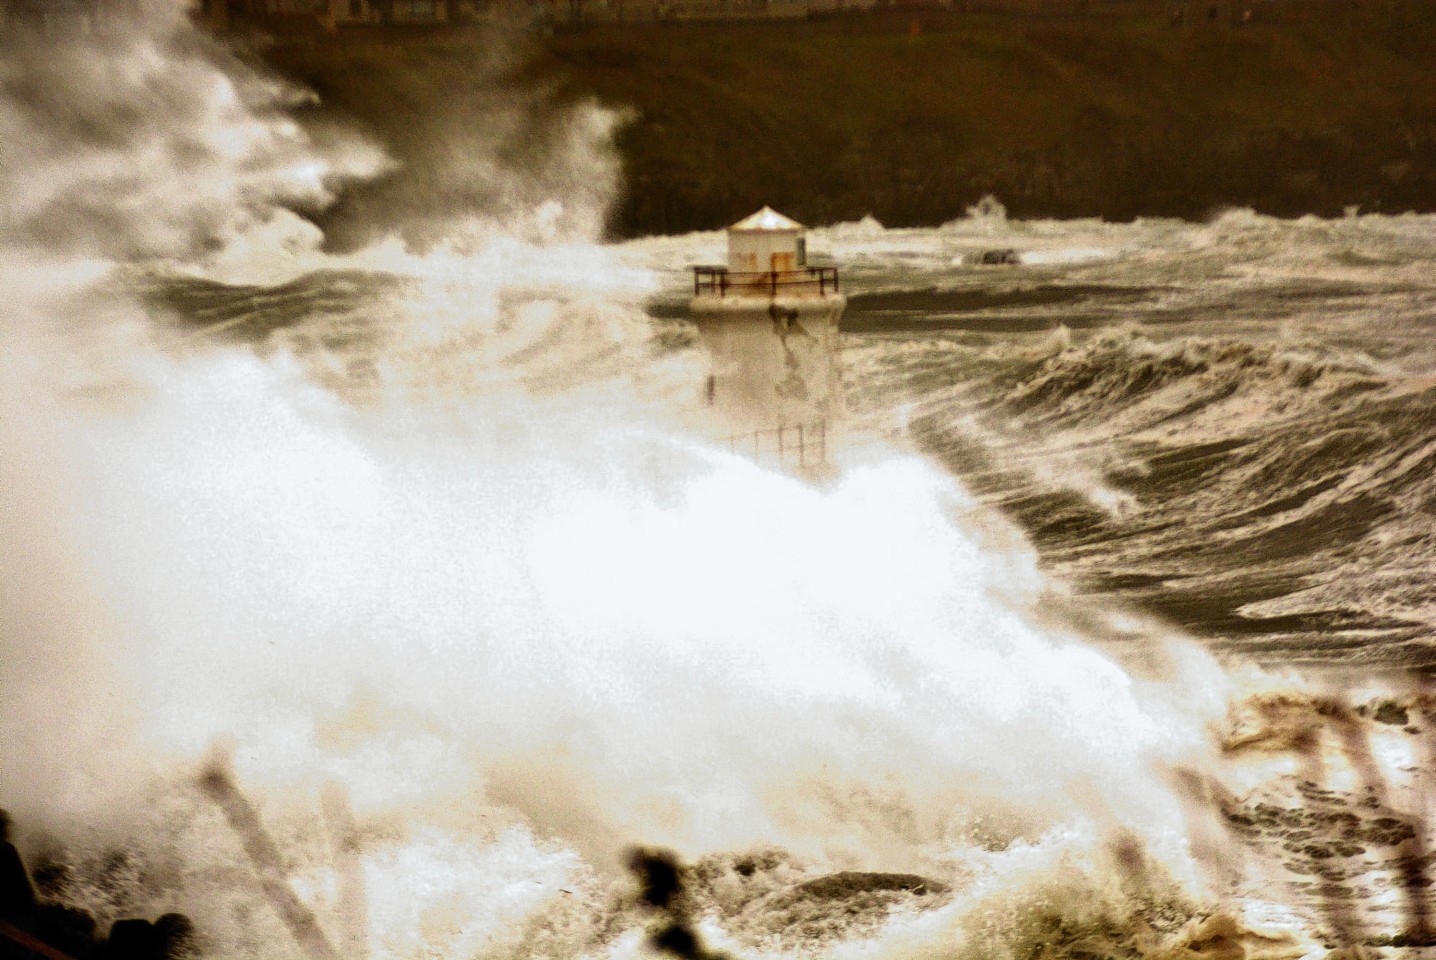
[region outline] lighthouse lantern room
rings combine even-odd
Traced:
[[[838,357],[838,323],[846,304],[835,267],[808,265],[805,227],[766,206],[727,229],[727,266],[695,266],[691,313],[710,359],[710,371],[703,389],[703,400],[733,437],[750,439],[753,448],[776,447],[781,454],[793,450],[802,462],[825,455],[842,409],[842,388]]]
[[[803,226],[766,206],[761,210],[730,227],[728,233],[728,270],[735,273],[790,272],[806,266],[806,249],[805,232]]]

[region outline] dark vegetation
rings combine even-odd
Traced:
[[[671,851],[641,848],[630,851],[628,866],[639,886],[638,901],[654,916],[648,931],[648,946],[657,953],[680,960],[734,960],[728,954],[708,948],[694,923],[694,909],[686,889],[685,868]]]
[[[1424,0],[1261,0],[1189,4],[1185,23],[1174,24],[1169,3],[1130,1],[1050,14],[902,8],[794,22],[612,25],[498,42],[507,55],[518,43],[532,49],[503,63],[494,59],[490,34],[343,34],[278,44],[266,54],[272,64],[316,89],[327,102],[316,115],[346,117],[385,143],[409,171],[345,196],[334,221],[391,218],[430,204],[482,203],[495,186],[454,187],[465,150],[484,150],[485,123],[497,99],[535,111],[524,121],[504,120],[502,153],[557,188],[574,171],[551,156],[564,142],[552,108],[588,97],[632,112],[618,139],[628,187],[610,223],[617,236],[722,227],[767,202],[804,222],[819,224],[873,215],[887,225],[932,225],[956,218],[986,193],[998,196],[1015,216],[1204,217],[1223,207],[1249,206],[1274,215],[1339,214],[1349,205],[1384,212],[1436,210],[1436,6]]]
[[[10,839],[8,814],[0,809],[0,957],[4,960],[190,960],[197,955],[193,924],[185,915],[174,913],[165,914],[152,923],[143,919],[118,919],[112,924],[107,938],[98,936],[94,918],[84,911],[72,908],[43,895],[63,867],[46,867],[36,873],[42,893],[38,895],[25,864]]]

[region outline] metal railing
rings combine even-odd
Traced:
[[[827,462],[827,429],[825,419],[810,423],[780,426],[732,436],[725,439],[730,450],[760,461],[775,461],[781,465],[803,467],[823,465]]]
[[[837,267],[809,267],[788,271],[748,272],[730,271],[727,267],[697,266],[692,268],[694,272],[694,297],[707,294],[724,297],[730,294],[743,296],[764,295],[775,297],[781,293],[799,295],[823,295],[840,292]]]

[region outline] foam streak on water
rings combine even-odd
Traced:
[[[1428,570],[1430,418],[1436,224],[1429,216],[1354,215],[1343,219],[1282,221],[1235,211],[1202,226],[1160,221],[1129,224],[959,221],[936,231],[830,232],[833,249],[865,266],[850,281],[855,405],[872,407],[875,431],[904,434],[942,459],[985,496],[1020,517],[1051,566],[1085,587],[1169,616],[1222,646],[1280,660],[1424,666],[1431,613],[1423,584]],[[997,246],[1019,250],[1022,267],[964,267],[973,251]]]

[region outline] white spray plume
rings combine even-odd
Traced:
[[[774,842],[829,866],[951,869],[978,825],[999,846],[1072,831],[1136,830],[1181,879],[1196,881],[1165,768],[1201,762],[1222,690],[1211,664],[1190,665],[1193,692],[1135,679],[1077,637],[1044,626],[1021,576],[1040,582],[1029,556],[991,552],[993,517],[933,466],[899,458],[857,467],[823,490],[713,451],[674,430],[670,405],[692,379],[692,359],[656,350],[652,326],[632,305],[652,279],[630,274],[596,304],[587,277],[613,258],[589,244],[547,247],[492,241],[471,265],[450,250],[434,272],[395,257],[390,267],[420,280],[375,309],[395,320],[375,378],[390,389],[358,405],[315,383],[312,355],[237,349],[155,350],[145,315],[95,279],[111,256],[191,256],[300,199],[318,202],[334,173],[278,110],[278,92],[216,56],[171,7],[153,6],[130,34],[105,39],[88,65],[78,51],[9,65],[0,113],[7,162],[23,172],[3,189],[5,282],[16,292],[3,329],[0,655],[0,800],[83,865],[116,845],[179,867],[122,881],[77,875],[69,895],[104,916],[169,907],[194,912],[219,953],[283,955],[283,932],[241,906],[255,899],[233,840],[191,784],[214,744],[229,744],[238,783],[257,798],[289,851],[297,890],[327,919],[335,884],[308,818],[325,784],[342,784],[361,822],[374,947],[382,956],[467,955],[505,943],[520,922],[632,842],[669,843],[689,855]],[[62,111],[37,109],[44,78]],[[576,256],[592,270],[564,274]]]
[[[0,154],[9,180],[0,198],[3,231],[16,242],[71,256],[170,256],[223,245],[249,225],[266,222],[279,207],[321,206],[344,179],[372,173],[382,160],[372,148],[356,146],[346,154],[319,155],[286,111],[302,94],[243,65],[190,26],[184,4],[151,0],[134,6],[105,30],[33,37],[11,32],[0,72]]]

